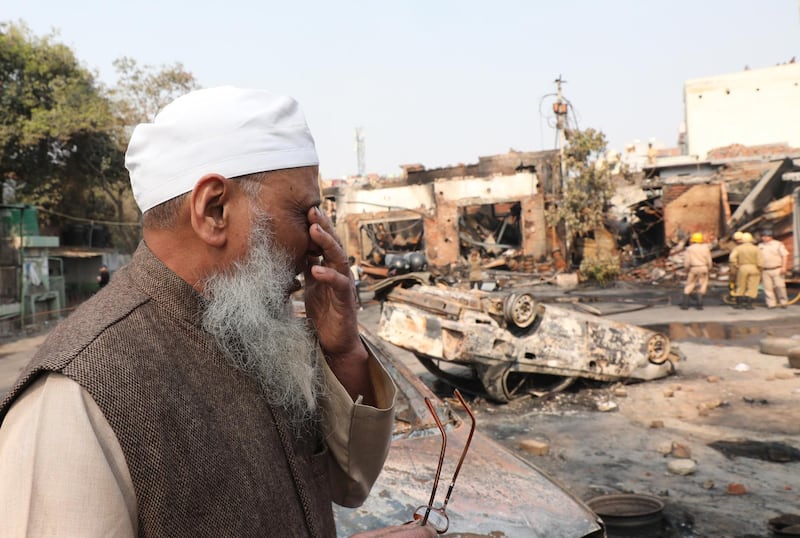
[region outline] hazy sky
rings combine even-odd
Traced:
[[[103,0],[6,0],[0,13],[4,20],[25,21],[37,36],[55,29],[86,66],[99,72],[105,82],[114,83],[113,59],[126,55],[154,67],[179,61],[205,87],[227,84],[263,88],[291,95],[300,100],[317,143],[324,178],[356,174],[355,127],[363,127],[366,138],[366,172],[398,174],[402,163],[420,163],[430,168],[477,161],[478,157],[516,150],[552,149],[555,144],[551,107],[559,74],[566,80],[564,95],[571,102],[580,128],[593,127],[606,132],[610,148],[618,150],[636,139],[675,147],[683,112],[683,82],[690,79],[771,66],[800,55],[800,13],[797,0],[675,0],[668,2],[633,0],[484,1],[460,0],[346,0],[314,1],[229,0],[222,2],[143,0],[122,3]]]

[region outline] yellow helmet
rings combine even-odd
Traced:
[[[751,233],[747,232],[745,232],[744,234],[743,232],[742,240],[743,242],[752,243],[753,241],[753,237]]]
[[[699,232],[696,232],[691,235],[690,242],[693,243],[702,243],[704,240],[703,234]]]
[[[744,236],[744,233],[740,231],[738,231],[734,233],[733,238],[736,241],[742,241]]]

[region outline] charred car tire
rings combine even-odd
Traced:
[[[536,318],[536,302],[532,295],[525,293],[520,294],[511,294],[504,300],[503,307],[503,313],[507,322],[518,328],[526,328],[533,324]]]
[[[510,368],[505,364],[488,367],[477,367],[476,370],[480,379],[489,398],[495,402],[504,404],[510,401],[505,389],[505,378]]]
[[[476,367],[476,372],[483,385],[488,397],[496,403],[507,403],[518,398],[531,395],[540,396],[561,391],[567,388],[574,383],[577,377],[571,377],[515,371],[508,365],[502,364],[500,365]]]
[[[800,369],[800,346],[792,348],[787,352],[787,356],[790,368]]]
[[[655,333],[647,340],[647,351],[648,359],[651,363],[659,365],[662,364],[671,358],[672,348],[668,337],[661,333]]]
[[[760,340],[759,345],[759,349],[760,353],[764,354],[780,356],[787,356],[789,350],[800,346],[800,339],[796,338],[776,337],[765,337]]]

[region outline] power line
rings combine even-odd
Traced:
[[[98,224],[128,226],[141,226],[141,222],[123,222],[102,220],[71,216],[66,214],[44,208],[40,206],[35,206],[37,210],[71,220],[96,224]]]

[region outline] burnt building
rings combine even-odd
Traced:
[[[522,152],[513,150],[505,154],[479,158],[477,163],[427,169],[421,165],[404,165],[402,176],[395,178],[357,178],[350,182],[338,181],[328,183],[323,192],[328,212],[335,215],[337,231],[342,239],[348,255],[377,264],[383,263],[388,255],[421,252],[431,266],[442,267],[461,261],[473,249],[479,250],[483,256],[496,256],[509,251],[535,259],[546,258],[550,253],[550,241],[545,220],[545,207],[558,185],[558,155],[556,151]]]

